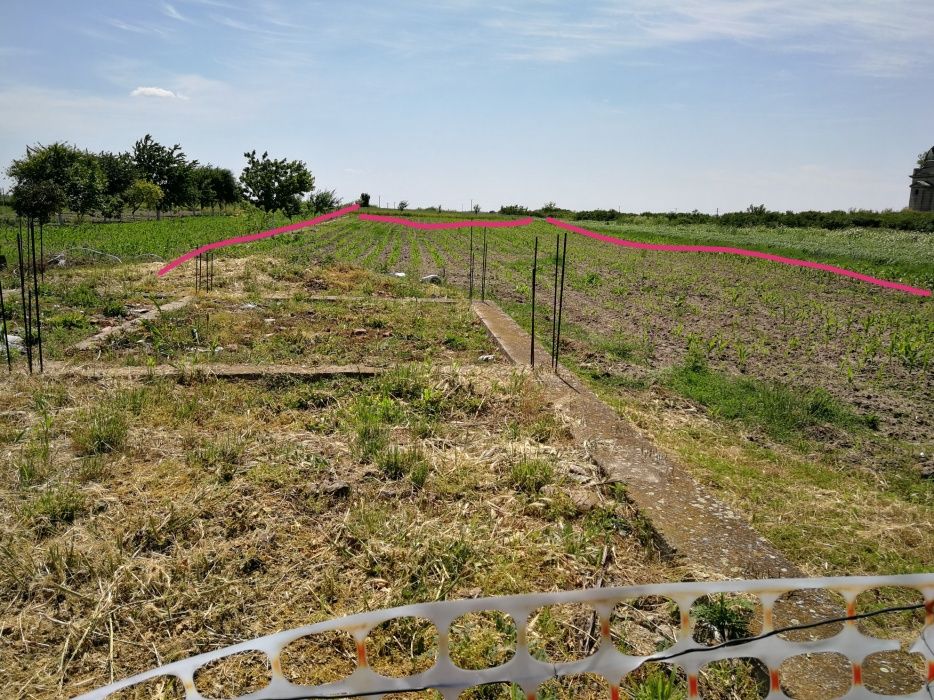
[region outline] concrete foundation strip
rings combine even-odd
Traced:
[[[120,324],[102,329],[99,333],[72,346],[74,351],[84,351],[97,349],[107,340],[124,334],[141,325],[145,321],[155,320],[161,313],[177,311],[188,305],[195,297],[187,296],[176,301],[167,303],[156,309],[144,313],[138,317],[131,319]]]
[[[93,368],[76,366],[56,365],[47,368],[46,376],[55,377],[70,377],[94,380],[116,379],[142,381],[154,378],[213,378],[221,380],[260,380],[272,377],[303,379],[307,380],[340,376],[367,377],[375,376],[387,370],[382,368],[359,365],[327,365],[312,367],[293,365],[274,365],[203,363],[183,366],[163,365],[152,367],[99,367]]]

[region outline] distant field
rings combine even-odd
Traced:
[[[599,222],[581,222],[582,226],[606,234],[640,241],[734,246],[781,254],[787,256],[834,264],[868,274],[931,289],[934,285],[934,233],[896,231],[888,229],[854,229],[830,230],[811,228],[780,228],[772,227],[732,228],[707,224],[677,226],[604,224]]]
[[[834,264],[868,274],[928,288],[934,288],[934,234],[880,229],[856,229],[842,230],[769,228],[731,228],[706,224],[683,225],[643,224],[609,224],[583,221],[575,223],[602,233],[641,242],[686,243],[742,247]],[[170,258],[211,241],[258,231],[299,220],[273,216],[264,217],[235,212],[228,215],[167,217],[160,221],[70,224],[62,227],[52,224],[45,226],[45,240],[52,251],[81,247],[92,248],[104,253],[129,258],[152,256]],[[511,218],[498,215],[426,211],[419,210],[402,214],[420,220],[449,220],[459,218],[499,220]],[[8,255],[15,243],[15,228],[0,225],[0,251]],[[400,215],[397,210],[374,208],[365,210],[370,213]],[[258,249],[255,245],[248,249],[231,249],[225,254],[242,255]]]

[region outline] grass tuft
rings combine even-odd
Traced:
[[[125,444],[128,431],[127,419],[122,411],[113,404],[102,404],[78,414],[77,425],[72,434],[72,440],[76,450],[81,456],[97,455],[119,451]]]
[[[553,482],[554,478],[553,466],[547,460],[534,458],[523,458],[511,467],[510,474],[510,484],[519,491],[534,495],[540,493],[543,488]]]
[[[395,480],[408,476],[412,479],[413,484],[419,487],[423,486],[428,475],[428,465],[421,451],[417,448],[402,448],[394,446],[381,453],[376,460],[377,465],[388,478]]]
[[[85,511],[86,507],[85,499],[82,493],[70,485],[63,485],[42,492],[33,500],[25,505],[22,514],[38,534],[47,534],[60,525],[73,523],[79,515]]]
[[[226,437],[219,440],[205,442],[187,454],[187,462],[189,466],[201,468],[215,473],[220,482],[229,482],[235,477],[238,466],[242,464],[245,445],[242,440]]]

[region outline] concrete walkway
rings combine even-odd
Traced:
[[[803,572],[750,527],[745,520],[717,499],[639,433],[578,379],[562,367],[558,376],[551,371],[549,351],[537,344],[535,376],[546,390],[548,397],[570,421],[575,438],[585,444],[592,458],[609,480],[622,482],[632,503],[647,518],[667,549],[732,578],[779,578],[804,576]],[[504,352],[518,365],[530,365],[530,336],[495,304],[479,302],[473,308]]]

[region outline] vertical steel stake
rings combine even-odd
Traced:
[[[43,224],[40,220],[40,269],[42,277],[42,281],[44,284],[44,274],[46,263],[45,264],[44,245],[44,241]]]
[[[558,283],[558,263],[560,252],[560,233],[556,233],[556,249],[554,261],[553,306],[551,319],[552,323],[551,356],[552,364],[554,367],[556,341],[557,319]]]
[[[530,356],[531,366],[534,370],[535,364],[535,320],[536,294],[537,267],[538,247],[538,238],[536,235],[534,246],[532,276],[532,294],[531,299],[532,303],[531,314],[531,327]]]
[[[567,243],[567,232],[564,232],[561,273],[560,290],[558,314],[558,324],[556,336],[555,354],[554,361],[554,371],[557,373],[559,361],[561,328],[561,324],[563,313],[563,301],[566,261]]]
[[[483,234],[482,268],[481,291],[481,301],[485,301],[486,278],[487,262],[487,229],[484,227]]]
[[[32,358],[30,312],[32,307],[30,294],[27,306],[27,288],[25,280],[24,259],[24,255],[22,235],[22,220],[20,217],[19,222],[19,229],[17,233],[18,271],[19,271],[24,333],[24,342],[26,350],[30,375],[33,370]]]
[[[35,307],[35,325],[37,336],[40,372],[44,371],[41,325],[40,301],[39,299],[38,278],[37,262],[36,253],[35,228],[34,221],[30,221],[29,229],[32,258],[32,269]]]
[[[473,230],[473,225],[470,228],[470,241],[469,264],[469,298],[471,302],[473,298],[474,276],[474,253]]]
[[[8,336],[5,305],[4,301],[2,284],[2,280],[0,280],[0,316],[2,316],[2,326],[8,366],[8,371],[12,372],[11,355]]]

